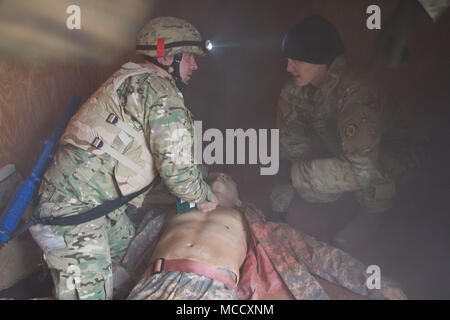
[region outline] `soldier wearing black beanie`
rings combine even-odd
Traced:
[[[403,174],[398,168],[404,168],[403,172],[416,165],[414,158],[410,155],[385,152],[385,148],[380,145],[398,134],[394,130],[395,126],[389,127],[390,102],[377,90],[347,68],[344,56],[344,46],[337,30],[325,19],[318,15],[313,15],[301,20],[287,32],[282,43],[282,51],[287,59],[286,70],[293,76],[282,88],[277,108],[277,124],[280,136],[280,171],[275,179],[271,195],[272,212],[270,220],[284,220],[296,193],[307,204],[308,212],[321,211],[326,203],[333,203],[351,193],[359,203],[360,210],[354,219],[334,236],[333,243],[344,250],[351,250],[371,237],[375,235],[380,223],[381,214],[389,209],[395,194],[395,178]],[[408,142],[396,140],[399,144],[398,150],[407,150]],[[339,214],[340,210],[334,205],[327,207]],[[293,224],[297,220],[287,220]]]
[[[288,31],[283,40],[282,47],[282,51],[285,56],[292,59],[317,64],[330,64],[338,56],[344,53],[344,46],[337,30],[325,19],[318,15],[312,15],[300,21]]]

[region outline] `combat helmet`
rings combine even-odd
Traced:
[[[203,56],[206,52],[210,50],[211,46],[209,41],[203,42],[200,34],[196,27],[187,21],[179,18],[171,17],[160,17],[150,20],[140,31],[137,38],[137,53],[152,57],[161,57],[174,56],[184,52],[192,53]]]

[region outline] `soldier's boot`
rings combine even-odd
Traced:
[[[350,251],[362,245],[375,235],[379,228],[381,222],[382,212],[374,213],[363,212],[358,214],[355,218],[334,236],[333,241],[333,245],[346,251]]]

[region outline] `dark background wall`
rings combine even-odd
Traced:
[[[196,119],[203,120],[204,129],[246,128],[274,128],[276,103],[280,89],[288,77],[285,60],[280,51],[281,40],[285,32],[301,18],[314,13],[323,15],[338,28],[345,44],[348,61],[361,74],[370,69],[376,39],[380,32],[366,29],[366,8],[374,3],[381,7],[383,24],[399,2],[395,0],[278,0],[213,0],[95,1],[58,1],[44,0],[32,5],[29,1],[8,1],[0,3],[0,103],[0,167],[14,162],[23,175],[27,175],[32,167],[44,141],[51,133],[65,106],[74,92],[81,92],[84,101],[113,71],[133,56],[134,38],[137,32],[151,17],[167,15],[184,18],[196,25],[204,37],[214,40],[217,45],[212,55],[198,59],[199,69],[194,75],[190,85],[184,92],[186,104],[193,112]],[[419,18],[418,25],[408,45],[413,55],[409,65],[395,70],[379,68],[374,75],[374,83],[384,87],[399,100],[403,117],[411,120],[415,127],[415,135],[428,135],[434,145],[435,183],[441,191],[449,191],[448,154],[450,83],[450,12],[446,12],[436,24],[424,17]],[[267,209],[272,177],[259,175],[259,166],[222,165],[216,168],[232,173],[239,185],[244,199],[257,203],[262,209]],[[71,4],[80,5],[82,12],[82,29],[69,31],[65,26],[65,8]],[[415,297],[450,297],[450,291],[442,289],[438,294],[420,283],[411,285],[411,291]],[[431,263],[411,274],[406,280],[435,272],[437,263]],[[447,241],[445,229],[440,229],[441,239],[426,239],[433,245]],[[448,207],[435,207],[436,212]],[[438,247],[448,251],[448,246]]]

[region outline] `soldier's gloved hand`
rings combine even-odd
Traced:
[[[215,210],[218,204],[218,200],[214,193],[212,194],[212,198],[210,202],[207,201],[202,203],[197,204],[197,209],[205,213],[210,211]]]

